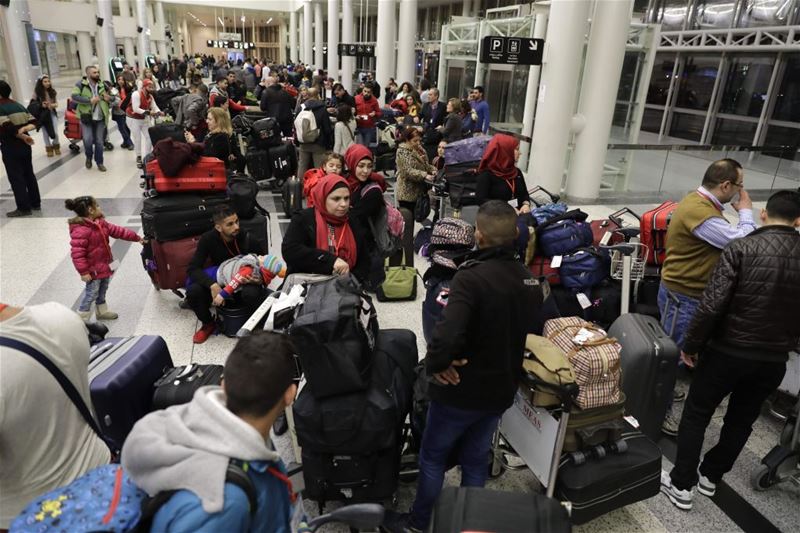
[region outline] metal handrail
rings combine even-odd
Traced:
[[[685,144],[608,144],[608,150],[636,150],[687,151],[728,151],[761,152],[769,151],[776,152],[791,152],[800,151],[800,147],[796,146],[780,145],[765,145],[761,146],[743,145]]]

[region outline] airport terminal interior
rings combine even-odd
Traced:
[[[85,284],[73,265],[65,200],[92,195],[108,221],[143,236],[144,179],[134,151],[125,149],[117,122],[108,119],[108,148],[103,152],[105,172],[86,164],[84,142],[64,137],[67,101],[87,66],[97,65],[104,81],[122,72],[124,62],[138,72],[158,62],[212,56],[211,68],[196,69],[208,88],[221,61],[280,72],[283,66],[303,64],[340,84],[354,96],[368,77],[381,85],[380,106],[390,81],[438,87],[441,102],[469,97],[472,88],[481,85],[488,108],[487,136],[510,135],[519,141],[519,162],[528,190],[539,186],[598,221],[625,207],[640,216],[667,200],[678,201],[699,186],[708,164],[727,157],[739,162],[756,218],[773,192],[800,188],[800,0],[556,0],[521,3],[515,0],[263,0],[0,0],[0,79],[10,83],[12,99],[27,107],[39,77],[48,76],[58,97],[56,132],[60,140],[60,155],[44,145],[43,131],[32,131],[32,165],[42,205],[29,216],[5,216],[18,208],[6,165],[0,175],[0,303],[21,307],[55,301],[77,311]],[[750,478],[779,441],[800,389],[800,364],[794,352],[782,390],[767,401],[739,458],[711,498],[696,494],[691,512],[680,510],[662,493],[610,511],[572,529],[584,532],[800,532],[800,481],[796,478],[756,491]],[[158,289],[143,267],[141,243],[111,239],[111,251],[118,264],[109,287],[107,305],[120,317],[104,321],[110,337],[158,335],[166,340],[174,365],[223,364],[238,340],[218,333],[199,344],[192,337],[202,324],[174,292]],[[380,328],[408,328],[415,333],[420,360],[427,353],[422,324],[423,285],[420,279],[415,300],[374,302]],[[281,187],[261,182],[257,200],[268,212],[268,251],[279,256],[289,223]],[[544,492],[541,481],[521,458],[510,458],[511,467],[486,483],[487,488],[528,494]],[[401,481],[391,506],[405,512],[415,499],[417,483]],[[656,441],[663,455],[662,468],[669,472],[676,458],[676,437],[661,434]],[[714,413],[705,437],[704,451],[718,441],[728,399]],[[272,438],[285,463],[297,463],[289,432]],[[475,223],[477,205],[455,210],[445,199],[442,213]],[[393,205],[398,174],[387,169],[385,199]],[[686,393],[692,374],[680,369],[675,389]],[[431,260],[416,253],[413,264],[423,275]],[[448,471],[444,485],[458,485],[458,468]],[[735,226],[737,212],[729,206],[722,213]],[[675,402],[672,415],[679,420],[685,402]],[[305,501],[311,516],[320,513],[316,503]],[[343,525],[328,525],[321,531],[348,531]],[[177,75],[173,89],[187,84]],[[13,490],[0,479],[0,491]],[[424,226],[414,221],[415,236]]]

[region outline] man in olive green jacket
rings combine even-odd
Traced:
[[[85,69],[86,76],[77,82],[73,89],[71,98],[77,104],[76,113],[81,122],[83,141],[86,159],[85,165],[87,169],[91,169],[93,155],[99,171],[105,172],[106,168],[103,164],[103,150],[107,123],[110,115],[109,104],[111,97],[106,91],[105,86],[101,80],[98,68],[94,66],[90,66]]]

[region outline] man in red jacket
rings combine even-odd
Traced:
[[[377,137],[375,119],[382,115],[379,102],[377,98],[373,96],[373,85],[369,83],[363,88],[362,92],[355,97],[356,107],[355,111],[356,115],[356,142],[365,146],[376,145]]]

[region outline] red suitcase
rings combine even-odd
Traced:
[[[551,285],[560,285],[559,269],[551,267],[551,258],[539,256],[535,256],[530,266],[530,269],[533,275],[538,278],[546,278]]]
[[[67,139],[76,140],[82,140],[82,135],[81,124],[79,118],[73,109],[69,109],[69,102],[65,114],[65,125],[64,134]]]
[[[225,192],[227,182],[224,162],[217,158],[209,157],[201,157],[195,165],[186,165],[176,177],[168,177],[164,175],[156,159],[149,161],[146,165],[146,173],[152,177],[153,186],[157,192]]]
[[[647,263],[653,265],[660,265],[664,263],[666,252],[666,243],[667,229],[671,219],[672,215],[678,204],[672,201],[667,201],[652,210],[646,212],[641,216],[640,236],[640,240],[643,245],[647,246],[648,252]]]
[[[179,240],[164,242],[153,240],[147,243],[142,253],[144,268],[148,273],[155,287],[162,290],[170,290],[174,292],[185,287],[187,276],[187,267],[195,252],[200,235]]]
[[[609,215],[607,219],[601,220],[595,220],[590,223],[593,234],[593,245],[596,247],[606,245],[606,246],[618,244],[625,240],[625,236],[621,233],[617,231],[623,228],[631,227],[634,222],[636,228],[640,227],[640,219],[638,215],[627,207],[625,207]]]

